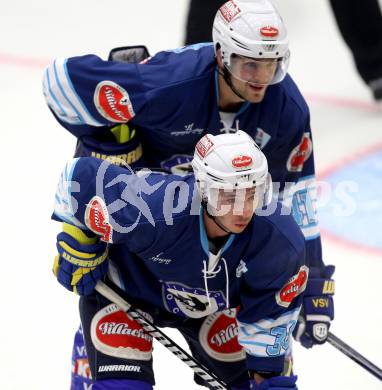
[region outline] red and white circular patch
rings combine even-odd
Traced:
[[[94,103],[98,111],[103,117],[112,122],[123,123],[127,122],[136,115],[128,94],[126,90],[116,83],[112,81],[101,81],[97,86],[94,95]]]
[[[253,161],[251,157],[250,156],[240,155],[242,156],[238,156],[232,159],[232,166],[237,169],[245,169],[249,168],[252,164]]]
[[[303,137],[299,145],[294,148],[290,154],[287,161],[287,167],[288,171],[293,172],[301,172],[303,168],[304,163],[310,156],[312,152],[313,148],[312,142],[310,138],[310,133],[304,133]]]
[[[85,223],[88,228],[96,234],[101,236],[101,241],[112,243],[112,228],[109,222],[109,217],[106,205],[103,199],[98,196],[94,196],[87,205],[85,212]]]
[[[279,32],[277,28],[272,26],[265,26],[260,29],[260,31],[261,35],[267,38],[274,38],[278,36]]]
[[[150,360],[152,353],[152,336],[145,332],[140,324],[123,311],[119,309],[116,304],[110,304],[98,312],[93,318],[91,324],[91,338],[94,345],[97,350],[107,355],[125,359]]]
[[[231,309],[221,312],[217,312],[207,317],[200,329],[199,334],[199,340],[203,348],[208,355],[217,360],[225,362],[234,362],[242,360],[245,358],[245,352],[238,342],[237,333],[238,335],[238,327],[236,321],[236,309]]]
[[[299,272],[288,280],[288,281],[279,292],[276,293],[276,300],[277,304],[283,307],[288,307],[295,297],[302,293],[305,290],[308,279],[308,275],[309,271],[308,267],[304,265],[300,267]]]

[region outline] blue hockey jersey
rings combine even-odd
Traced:
[[[308,276],[308,269],[305,263],[305,248],[303,235],[291,215],[282,215],[279,208],[270,216],[256,216],[241,234],[231,234],[221,252],[217,257],[210,253],[199,200],[195,187],[194,175],[183,176],[154,174],[139,176],[125,169],[94,158],[79,158],[68,164],[62,175],[56,195],[55,218],[74,224],[83,229],[91,230],[109,242],[109,258],[117,267],[112,267],[113,279],[134,301],[149,303],[158,308],[182,317],[200,318],[231,307],[241,307],[237,317],[239,328],[238,340],[247,353],[248,369],[282,372],[284,356],[288,349],[289,339],[295,326]]]
[[[244,130],[254,138],[268,159],[269,169],[279,196],[290,208],[305,237],[309,266],[322,267],[321,245],[316,210],[317,194],[315,183],[313,148],[308,107],[289,74],[281,83],[269,86],[262,102],[255,104],[245,103],[229,124],[224,119],[224,114],[219,112],[219,98],[217,65],[212,44],[198,44],[174,50],[160,52],[142,64],[134,64],[105,61],[94,55],[55,60],[47,69],[44,76],[44,92],[48,105],[60,123],[80,140],[76,156],[93,156],[113,161],[113,155],[136,166],[160,168],[170,172],[178,172],[186,168],[191,159],[196,142],[206,133],[216,134],[237,129]],[[136,132],[136,137],[125,143],[118,143],[110,137],[110,127],[127,122],[130,130]],[[140,142],[143,148],[143,158],[138,159],[142,154],[139,148]]]

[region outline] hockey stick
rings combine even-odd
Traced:
[[[141,324],[145,331],[151,335],[174,354],[177,357],[187,364],[192,370],[209,384],[213,389],[220,390],[227,390],[228,388],[226,384],[222,381],[213,373],[201,363],[189,354],[173,341],[168,336],[152,323],[140,314],[133,310],[132,306],[111,288],[101,281],[98,281],[95,288],[97,292],[118,306],[124,311],[128,313],[131,317]]]
[[[370,373],[382,381],[382,370],[352,348],[332,333],[330,331],[328,334],[327,341],[333,346],[350,358],[365,369]]]

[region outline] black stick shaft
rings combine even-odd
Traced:
[[[329,343],[343,353],[370,373],[382,381],[382,370],[367,359],[348,345],[336,336],[333,333],[329,332],[327,340]]]
[[[104,283],[102,281],[98,281],[96,287],[95,286],[96,291],[118,306],[124,311],[129,313],[129,315],[140,323],[146,332],[147,332],[174,354],[177,357],[184,362],[198,375],[216,390],[227,390],[227,385],[222,381],[213,373],[208,370],[205,366],[189,354],[172,340],[168,336],[152,323],[136,311],[132,310],[132,306],[127,302],[118,294]]]

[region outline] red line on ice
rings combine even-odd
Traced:
[[[42,69],[50,63],[51,61],[50,59],[36,58],[17,55],[6,53],[0,53],[0,64],[2,64],[21,67],[32,68],[38,68]]]
[[[335,107],[354,108],[368,111],[377,112],[382,112],[382,105],[378,103],[371,101],[367,101],[354,99],[343,97],[339,97],[327,95],[323,95],[315,93],[303,93],[304,97],[311,103],[320,103],[328,105],[337,106]]]

